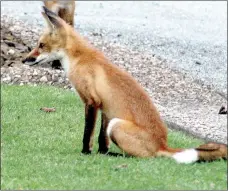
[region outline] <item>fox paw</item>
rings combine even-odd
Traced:
[[[84,149],[80,152],[83,154],[91,154],[91,151],[89,150]]]

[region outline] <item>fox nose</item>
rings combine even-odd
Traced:
[[[36,58],[32,57],[28,57],[24,59],[23,58],[22,63],[29,62],[35,62],[36,60]]]

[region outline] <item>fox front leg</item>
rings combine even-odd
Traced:
[[[85,108],[85,125],[83,141],[83,146],[82,153],[86,154],[90,154],[93,146],[93,140],[95,125],[97,113],[97,109],[96,107],[92,105],[87,105],[86,103]]]
[[[105,114],[103,112],[101,115],[101,127],[98,141],[99,143],[99,147],[98,152],[104,154],[108,152],[109,146],[109,139],[107,135],[107,128],[109,121]]]

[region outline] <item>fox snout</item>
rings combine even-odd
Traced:
[[[22,63],[31,62],[35,62],[36,60],[36,58],[32,57],[28,57],[24,59],[23,58]]]
[[[36,64],[37,57],[40,55],[37,48],[34,49],[27,55],[25,59],[22,60],[22,63],[29,65],[33,65]]]
[[[31,66],[37,64],[38,64],[37,59],[37,57],[29,56],[27,57],[21,61],[23,62],[21,63]]]

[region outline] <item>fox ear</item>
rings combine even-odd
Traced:
[[[53,26],[50,21],[46,14],[43,12],[41,12],[43,17],[45,18],[47,25],[50,31],[54,30],[53,29]]]
[[[62,27],[63,22],[61,18],[53,12],[49,10],[49,9],[44,6],[43,5],[44,12],[42,12],[42,14],[47,22],[49,28],[50,27],[52,28],[50,29],[58,28]]]

